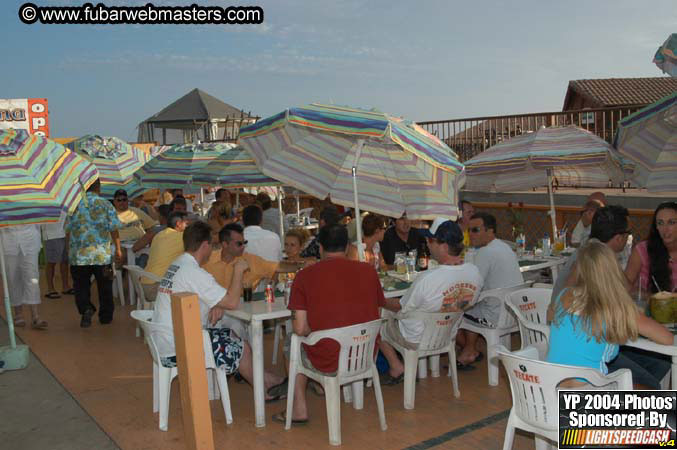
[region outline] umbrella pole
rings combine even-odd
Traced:
[[[553,191],[552,186],[553,182],[552,169],[547,169],[547,176],[548,178],[547,183],[549,197],[550,207],[550,212],[552,227],[552,238],[551,242],[555,243],[554,242],[557,236],[556,214],[555,207]]]
[[[300,198],[298,192],[296,194],[296,201],[297,219],[297,223],[300,223]]]
[[[0,347],[0,360],[5,362],[4,368],[8,370],[24,369],[28,364],[29,357],[28,346],[24,345],[17,346],[16,342],[14,326],[9,296],[6,272],[6,262],[4,256],[4,248],[2,240],[2,236],[0,233],[0,262],[3,287],[4,300],[6,312],[6,316],[9,332],[10,346]]]
[[[280,223],[280,236],[282,248],[284,251],[284,214],[282,206],[282,191],[280,187],[278,185],[277,190],[278,204],[278,208]]]
[[[354,196],[355,216],[356,223],[357,243],[359,261],[363,262],[366,260],[365,253],[365,247],[362,241],[361,213],[359,208],[357,184],[357,176],[356,172],[361,153],[364,143],[364,139],[359,139],[355,147],[356,151],[352,169],[353,192]]]

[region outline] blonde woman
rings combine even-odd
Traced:
[[[545,360],[554,363],[595,368],[605,374],[609,372],[606,364],[618,355],[619,346],[641,335],[659,344],[670,345],[674,342],[672,333],[660,324],[640,312],[633,302],[626,289],[626,280],[612,250],[605,244],[593,238],[578,253],[578,267],[575,283],[572,288],[565,288],[553,302],[548,312],[548,320],[551,320],[549,350]]]
[[[304,258],[300,256],[300,254],[304,247],[304,245],[308,238],[308,234],[303,228],[295,228],[288,231],[285,235],[284,248],[287,260],[292,261],[316,261],[316,258]]]

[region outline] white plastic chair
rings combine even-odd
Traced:
[[[327,417],[329,432],[329,441],[331,445],[341,445],[340,394],[340,386],[351,382],[353,389],[353,405],[355,409],[363,409],[363,379],[372,378],[375,393],[381,429],[385,431],[387,427],[378,371],[375,364],[374,352],[375,344],[383,320],[379,319],[369,322],[345,327],[313,332],[306,337],[301,337],[293,333],[291,338],[290,361],[285,430],[289,430],[291,426],[296,375],[303,374],[321,384],[325,393]],[[340,345],[340,350],[337,373],[330,376],[305,366],[301,359],[301,344],[313,345],[322,339],[332,339]]]
[[[461,322],[460,328],[482,335],[486,341],[487,350],[488,384],[492,386],[498,386],[498,364],[494,347],[500,343],[509,348],[511,347],[510,337],[511,333],[518,331],[518,327],[514,318],[508,311],[505,305],[507,296],[511,293],[515,291],[530,287],[532,283],[528,282],[515,286],[484,291],[483,290],[477,302],[478,304],[483,301],[489,298],[496,298],[500,299],[504,306],[500,309],[498,322],[496,328],[490,328],[479,324],[466,318]]]
[[[410,312],[403,314],[399,314],[389,317],[390,321],[405,319],[422,321],[424,325],[424,330],[421,340],[416,349],[408,348],[399,343],[386,332],[382,333],[383,338],[404,356],[404,409],[414,409],[415,397],[416,371],[419,365],[419,358],[425,358],[429,356],[436,356],[436,363],[431,363],[432,377],[439,377],[439,354],[448,353],[449,361],[448,375],[452,378],[453,395],[458,398],[460,394],[458,387],[458,382],[455,345],[456,335],[463,316],[463,312],[446,312],[438,313],[416,312]],[[396,323],[391,326],[398,326]]]
[[[287,319],[289,320],[281,321],[279,320],[275,321],[274,340],[274,344],[272,358],[272,363],[273,365],[277,364],[278,352],[279,347],[282,335],[282,329],[284,325],[285,330],[285,334],[290,333],[292,328],[291,320]]]
[[[505,368],[509,379],[513,403],[506,428],[503,450],[511,450],[516,428],[535,433],[536,449],[557,448],[559,419],[558,400],[558,384],[567,379],[580,378],[586,379],[592,385],[577,389],[633,390],[631,371],[623,368],[606,376],[596,369],[547,363],[537,360],[538,349],[531,347],[512,353],[500,344],[497,349],[497,353]],[[527,374],[531,376],[518,378],[517,374]],[[555,441],[554,445],[547,441]]]
[[[530,345],[538,349],[540,359],[544,359],[547,353],[548,348],[550,328],[547,324],[547,312],[553,290],[549,288],[533,288],[533,287],[513,292],[509,295],[506,304],[517,318],[520,334],[522,350]]]
[[[129,276],[132,281],[132,286],[136,293],[136,302],[137,310],[141,310],[152,309],[153,302],[146,301],[145,294],[140,281],[140,277],[143,276],[148,278],[155,282],[159,282],[162,280],[153,273],[144,271],[141,267],[134,265],[125,265],[124,268],[128,270]],[[140,337],[140,328],[137,324],[136,331],[136,337]]]
[[[163,331],[173,333],[172,329],[152,322],[153,311],[147,310],[136,310],[131,312],[131,315],[143,329],[145,338],[149,348],[153,362],[153,412],[159,412],[159,429],[166,432],[168,428],[168,419],[172,380],[178,375],[177,367],[170,368],[162,366],[159,352],[154,340],[153,332]],[[231,424],[233,422],[226,374],[225,370],[217,368],[214,359],[210,338],[206,330],[203,330],[203,336],[205,355],[205,365],[206,369],[215,371],[216,379],[227,424]],[[211,385],[211,377],[207,377]]]

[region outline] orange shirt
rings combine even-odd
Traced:
[[[202,267],[213,276],[220,285],[227,289],[229,288],[233,274],[233,268],[236,261],[240,258],[244,258],[249,265],[249,270],[244,274],[244,282],[251,282],[252,288],[255,289],[261,280],[265,278],[271,279],[278,268],[279,263],[268,261],[256,255],[246,253],[239,257],[234,258],[229,264],[221,259],[221,249],[212,251],[209,261]]]

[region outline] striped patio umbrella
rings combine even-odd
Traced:
[[[264,174],[319,198],[331,196],[332,202],[346,206],[360,208],[393,217],[400,217],[406,210],[408,217],[416,219],[433,219],[438,216],[453,218],[457,216],[457,194],[463,166],[452,151],[438,139],[412,123],[374,110],[366,110],[330,105],[311,104],[307,106],[292,108],[242,129],[239,140],[240,144],[251,153]]]
[[[0,227],[18,225],[58,222],[62,210],[70,214],[75,210],[82,197],[81,193],[89,187],[97,178],[99,174],[95,166],[82,157],[53,141],[37,135],[31,135],[23,130],[0,130]]]
[[[642,109],[620,121],[618,131],[614,140],[614,145],[623,156],[634,163],[634,171],[630,179],[640,187],[644,187],[650,192],[670,192],[677,191],[677,91],[653,104]]]
[[[174,189],[185,189],[194,183],[194,177],[198,175],[207,175],[201,172],[209,163],[220,155],[235,145],[227,143],[203,143],[199,144],[177,144],[153,158],[137,171],[134,176],[141,184],[145,188]]]
[[[607,142],[592,133],[575,126],[542,128],[533,133],[525,134],[497,144],[465,162],[466,172],[466,189],[470,190],[503,192],[513,190],[521,190],[547,186],[549,193],[554,237],[556,235],[554,200],[551,187],[554,181],[560,186],[589,187],[608,187],[610,183],[622,183],[627,164]]]
[[[673,77],[677,77],[677,33],[672,33],[662,46],[658,48],[653,61],[663,72]]]
[[[112,199],[117,189],[125,189],[131,198],[141,195],[146,190],[132,175],[150,159],[147,153],[115,137],[104,137],[96,135],[87,135],[69,143],[67,147],[83,156],[94,164],[99,171],[101,183],[101,196]]]
[[[202,186],[220,186],[226,188],[235,188],[261,186],[276,186],[282,183],[265,175],[259,170],[255,163],[254,159],[248,151],[240,147],[236,147],[221,154],[206,165],[198,174],[193,177],[193,183]]]
[[[85,190],[98,178],[97,168],[88,161],[55,142],[40,136],[28,134],[25,130],[0,130],[0,227],[58,222],[62,212],[73,213],[77,207]],[[16,346],[12,315],[9,300],[8,286],[5,269],[4,253],[0,237],[0,257],[6,314],[9,329],[10,347],[0,347],[0,359],[7,363],[7,368],[24,368],[28,360],[28,346]]]

